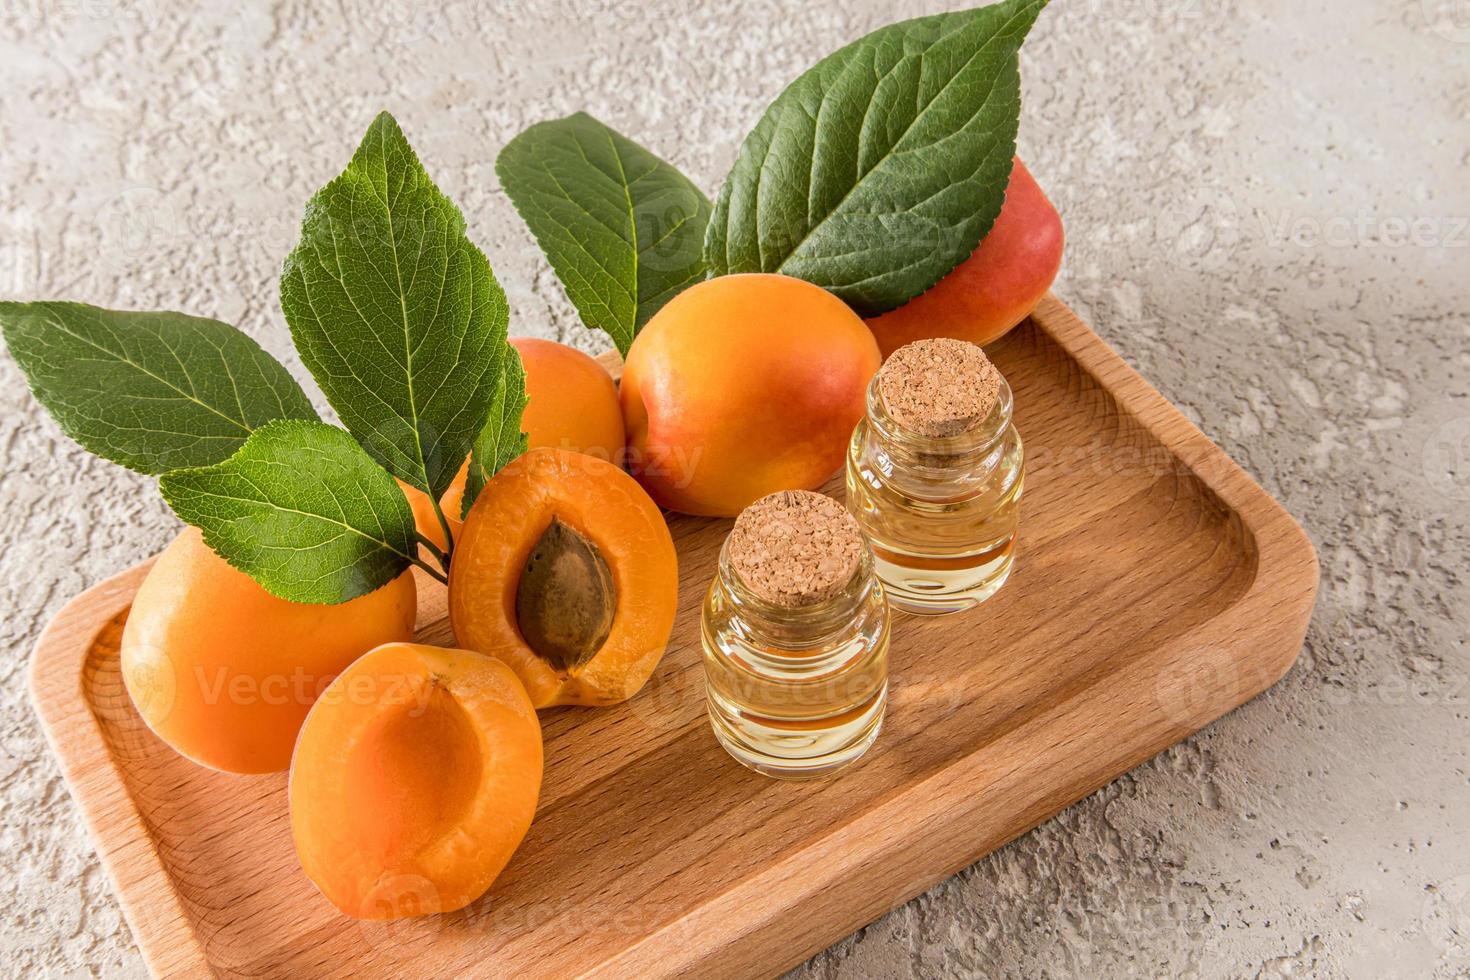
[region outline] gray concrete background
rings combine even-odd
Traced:
[[[1058,293],[1291,509],[1317,544],[1324,568],[1321,598],[1301,660],[1276,689],[811,961],[800,976],[1466,976],[1470,968],[1470,667],[1466,658],[1470,439],[1470,5],[1455,0],[1056,0],[1025,49],[1022,153],[1064,216],[1070,243]],[[0,14],[0,297],[71,298],[124,308],[176,308],[236,322],[299,372],[277,304],[276,279],[308,196],[341,167],[374,112],[391,108],[490,256],[513,304],[513,331],[602,347],[576,320],[492,174],[495,151],[528,123],[583,107],[658,150],[713,192],[758,112],[802,67],[874,26],[941,7],[941,2],[555,3],[492,9],[457,0],[435,11],[399,0],[289,1],[199,12],[153,0],[5,0]],[[6,614],[0,626],[0,850],[9,878],[0,919],[0,969],[18,974],[140,975],[142,963],[26,699],[26,655],[43,624],[71,595],[161,548],[176,526],[148,481],[86,456],[44,419],[9,358],[0,358],[0,577]]]

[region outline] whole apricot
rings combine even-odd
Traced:
[[[1003,208],[992,228],[973,253],[927,291],[894,310],[868,321],[885,358],[898,348],[918,339],[953,338],[983,345],[998,339],[1027,317],[1046,294],[1056,276],[1062,260],[1064,237],[1060,216],[1019,157],[1014,162]]]
[[[851,431],[864,414],[864,393],[881,360],[874,338],[861,319],[837,297],[808,282],[776,274],[735,274],[703,281],[680,293],[651,319],[629,349],[621,384],[621,400],[629,436],[629,468],[660,505],[686,514],[732,517],[753,501],[775,491],[817,488],[839,468]]]
[[[528,400],[521,422],[531,448],[546,447],[584,453],[615,463],[621,459],[626,440],[624,422],[619,406],[617,388],[607,370],[595,359],[582,351],[560,343],[533,337],[512,337],[509,342],[519,352],[525,370]]]
[[[677,554],[663,515],[647,494],[623,469],[585,454],[535,448],[508,464],[485,486],[466,519],[450,573],[449,616],[458,644],[502,660],[515,669],[536,708],[562,704],[605,705],[631,698],[648,679],[666,648],[678,604]]]
[[[148,727],[175,750],[204,766],[235,773],[265,773],[287,769],[298,730],[319,693],[356,658],[381,643],[412,638],[416,613],[416,586],[410,571],[372,593],[335,605],[293,603],[274,596],[212,551],[195,528],[189,527],[159,555],[133,600],[121,642],[121,670],[128,693]]]
[[[304,871],[330,902],[347,915],[363,919],[390,919],[452,911],[471,903],[488,889],[524,838],[534,815],[542,779],[543,747],[539,721],[522,685],[504,663],[472,652],[393,642],[366,653],[336,678],[314,705],[302,729],[291,765],[289,796],[293,839]]]
[[[625,447],[625,429],[616,386],[607,371],[594,358],[579,350],[553,341],[529,337],[513,337],[508,341],[519,352],[526,375],[527,403],[521,422],[530,448],[547,447],[585,453],[609,461],[620,461]],[[446,537],[427,495],[401,482],[414,513],[418,532],[443,549]],[[456,537],[461,526],[462,504],[468,465],[466,461],[441,499],[441,507]]]

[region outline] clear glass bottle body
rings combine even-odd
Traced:
[[[995,406],[979,425],[955,437],[930,437],[900,427],[885,410],[875,377],[867,394],[867,417],[857,426],[850,442],[846,466],[847,505],[866,534],[875,553],[876,569],[894,607],[917,614],[941,614],[974,607],[992,596],[1004,584],[1012,568],[1024,476],[1024,446],[1012,422],[1013,394],[1003,378]]]
[[[859,758],[878,736],[886,707],[890,616],[884,590],[875,574],[872,556],[864,549],[859,569],[841,593],[821,603],[795,608],[774,605],[750,593],[731,567],[724,549],[702,611],[702,631],[708,712],[716,738],[737,761],[757,771],[777,778],[800,779],[824,776]]]

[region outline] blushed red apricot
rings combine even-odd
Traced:
[[[1032,313],[1055,279],[1063,257],[1064,235],[1060,216],[1024,164],[1016,158],[1003,207],[993,227],[974,252],[932,288],[893,311],[867,321],[885,357],[913,340],[948,337],[985,345],[1004,335]]]

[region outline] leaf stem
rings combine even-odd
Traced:
[[[416,531],[415,535],[421,547],[429,551],[442,567],[447,571],[448,567],[448,554],[437,546],[437,544],[423,534]]]
[[[419,568],[440,582],[441,584],[448,585],[448,579],[447,575],[431,566],[417,557],[411,559],[411,563]]]
[[[436,516],[443,530],[447,546],[441,553],[446,558],[453,553],[454,539],[449,523],[439,501],[430,494],[430,499]]]

